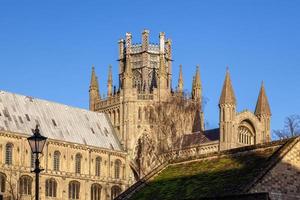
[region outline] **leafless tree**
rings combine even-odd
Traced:
[[[281,130],[273,130],[273,133],[278,137],[281,139],[283,139],[293,137],[300,135],[300,116],[298,115],[293,115],[286,117],[286,118],[284,122],[284,128]]]
[[[25,199],[25,197],[18,191],[18,187],[17,185],[19,180],[18,179],[15,172],[11,169],[10,169],[6,178],[7,190],[7,196],[3,199],[12,200],[21,200]],[[34,198],[32,195],[30,199],[33,200]],[[27,199],[28,199],[28,195],[26,198]]]
[[[152,125],[152,131],[156,137],[157,135],[156,141],[158,141],[159,148],[159,152],[176,148],[180,148],[180,139],[182,135],[193,132],[196,132],[200,130],[200,118],[201,107],[200,102],[192,100],[185,94],[181,95],[177,95],[175,94],[169,98],[165,101],[158,102],[153,104],[149,106],[149,119]]]
[[[153,103],[147,106],[145,110],[145,119],[150,123],[150,132],[146,132],[140,136],[140,137],[135,148],[135,160],[134,164],[137,175],[141,177],[149,172],[155,165],[160,163],[159,155],[163,152],[180,148],[183,135],[199,131],[201,127],[201,123],[200,122],[202,109],[199,101],[192,100],[186,93],[179,95],[178,93],[174,93],[173,95],[163,101]]]

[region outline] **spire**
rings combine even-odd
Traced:
[[[112,67],[110,64],[109,67],[108,79],[107,86],[107,95],[108,97],[112,96],[112,89],[113,85],[112,74]]]
[[[265,90],[264,84],[263,81],[260,89],[260,92],[258,98],[255,111],[255,115],[269,115],[269,116],[271,115],[271,111],[268,100]]]
[[[95,70],[94,64],[92,67],[92,73],[91,77],[90,88],[93,87],[97,87],[97,80]]]
[[[98,78],[96,75],[96,86],[97,90],[96,88],[97,96],[100,100],[101,98],[99,90],[99,87]]]
[[[92,72],[90,85],[89,90],[89,100],[90,110],[95,111],[95,107],[96,103],[100,98],[99,93],[99,88],[98,79],[95,72],[95,68],[93,64],[92,68]]]
[[[192,95],[192,99],[198,100],[200,99],[201,101],[201,95],[202,97],[201,90],[201,83],[200,74],[199,65],[197,65],[196,70],[195,76],[193,78],[193,82]]]
[[[220,99],[219,104],[236,104],[236,99],[232,85],[229,70],[229,68],[227,67],[225,80],[223,86],[223,87]]]
[[[199,70],[200,66],[198,64],[196,68],[195,83],[195,87],[197,88],[201,88],[201,84],[200,73],[200,68]]]
[[[193,93],[195,86],[195,76],[193,76],[192,85],[192,93]]]
[[[183,83],[184,85],[183,76],[182,69],[182,65],[180,65],[179,73],[178,86],[178,92],[181,93],[183,92]]]

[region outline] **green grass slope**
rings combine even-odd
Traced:
[[[244,153],[238,155],[224,156],[216,158],[196,161],[194,162],[183,163],[169,166],[151,181],[141,190],[135,194],[131,199],[134,200],[170,200],[193,199],[198,199],[202,197],[209,197],[239,193],[246,184],[253,180],[254,177],[257,176],[261,169],[265,168],[271,155],[274,153],[277,148],[269,148],[260,151]]]

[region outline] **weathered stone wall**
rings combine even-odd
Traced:
[[[63,200],[68,199],[69,191],[69,181],[78,181],[80,184],[80,199],[91,199],[91,185],[95,183],[100,184],[102,188],[101,193],[101,199],[111,199],[111,189],[113,186],[117,186],[124,190],[133,183],[129,182],[127,153],[93,147],[77,144],[51,140],[49,139],[43,151],[44,154],[40,156],[41,167],[45,170],[41,173],[40,180],[40,192],[41,200],[48,199],[45,195],[45,183],[47,179],[54,178],[57,183],[57,197],[52,199]],[[11,181],[16,190],[18,190],[18,183],[20,176],[27,175],[35,179],[34,174],[30,172],[32,170],[31,165],[31,151],[26,136],[21,135],[14,133],[0,132],[0,173],[5,174],[6,178],[6,187],[4,195],[5,196],[11,195],[9,182]],[[6,144],[9,143],[13,144],[12,165],[5,164],[5,158]],[[53,168],[53,155],[55,151],[60,151],[60,158],[59,171],[55,171]],[[81,164],[81,174],[75,173],[75,157],[78,152],[82,155]],[[115,178],[114,166],[117,159],[121,160],[120,178]],[[100,176],[96,176],[95,161],[97,156],[101,157]],[[32,184],[32,194],[34,194],[34,181]],[[23,199],[29,198],[30,200],[31,196],[23,197]]]
[[[272,200],[281,199],[279,200],[290,199],[300,199],[300,143],[299,140],[287,154],[283,156],[282,160],[281,160],[269,171],[267,173],[250,191],[251,193],[260,192],[269,192],[270,196]]]

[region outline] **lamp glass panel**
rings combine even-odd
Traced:
[[[42,138],[38,140],[37,139],[37,144],[38,146],[37,147],[38,153],[42,153],[42,151],[46,142],[46,140]]]
[[[32,151],[32,153],[35,153],[36,151],[36,141],[32,138],[31,137],[28,141]]]

